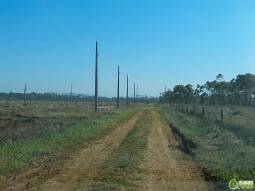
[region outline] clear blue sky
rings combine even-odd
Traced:
[[[217,73],[222,73],[226,80],[230,80],[240,73],[255,73],[255,1],[249,0],[103,0],[0,0],[0,91],[10,92],[8,91],[23,92],[24,82],[28,84],[29,91],[48,92],[69,92],[71,82],[75,91],[90,94],[94,92],[94,79],[95,41],[99,40],[100,55],[99,59],[100,63],[100,95],[109,96],[116,96],[116,70],[119,63],[121,70],[121,95],[125,95],[125,77],[128,72],[130,79],[130,83],[137,82],[140,86],[139,90],[141,94],[156,95],[163,91],[165,84],[171,89],[175,84],[190,83],[194,85],[203,83],[207,80],[214,80]]]

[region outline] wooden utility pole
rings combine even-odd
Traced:
[[[138,92],[138,86],[137,84],[136,91],[136,100],[137,98],[136,102],[137,101],[139,100],[137,99],[139,95]]]
[[[72,84],[71,82],[71,87],[70,98],[70,102],[72,102],[73,91]]]
[[[119,64],[118,67],[118,78],[117,91],[117,108],[119,108],[120,104],[119,90],[119,77],[120,73],[119,68]]]
[[[73,91],[72,82],[71,85],[71,90],[70,94],[72,97]]]
[[[134,101],[134,105],[136,102],[136,97],[135,86],[135,82],[134,84],[134,89],[133,87],[134,95],[134,99],[133,97]]]
[[[129,103],[129,101],[128,98],[129,100],[128,93],[128,74],[127,77],[127,84],[126,97],[126,105],[130,104]]]
[[[96,52],[95,67],[95,101],[94,106],[95,112],[98,112],[98,44],[96,41]]]
[[[25,82],[24,93],[24,105],[26,105],[27,101],[27,89],[26,84]]]

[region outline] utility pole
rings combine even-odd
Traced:
[[[134,84],[134,89],[133,87],[134,95],[134,99],[133,97],[134,101],[134,105],[136,102],[136,97],[135,86],[135,82]]]
[[[72,83],[71,84],[71,97],[73,93]]]
[[[26,84],[25,82],[24,93],[24,105],[26,105],[27,101],[27,89]]]
[[[129,100],[128,93],[128,74],[127,77],[127,84],[126,97],[126,105],[130,104],[129,103],[129,101],[128,98]]]
[[[136,91],[136,97],[137,99],[139,95],[138,92],[138,86],[137,84]]]
[[[165,87],[165,95],[166,93],[167,90],[166,89],[166,84]]]
[[[73,92],[72,84],[71,82],[71,87],[70,98],[70,102],[72,102],[72,98]]]
[[[96,41],[96,52],[95,67],[95,104],[94,106],[95,112],[98,112],[98,44]]]
[[[119,68],[119,64],[118,67],[118,79],[117,92],[117,108],[119,108],[120,104],[119,90],[119,77],[120,73]]]

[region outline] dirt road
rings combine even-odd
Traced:
[[[130,119],[127,123],[123,124],[118,127],[110,134],[104,138],[97,141],[89,147],[82,150],[77,156],[72,156],[70,160],[66,161],[63,167],[58,174],[54,177],[49,179],[49,180],[42,184],[30,187],[32,186],[30,185],[35,183],[32,181],[37,181],[37,177],[40,172],[35,172],[32,168],[31,172],[25,173],[24,176],[19,177],[20,181],[16,181],[16,183],[6,189],[11,191],[16,190],[20,191],[27,190],[31,190],[60,191],[83,190],[87,190],[92,178],[94,177],[101,163],[102,162],[107,159],[107,158],[115,148],[117,148],[121,142],[126,136],[130,130],[134,127],[135,124],[142,112],[138,112],[137,114]],[[47,173],[44,175],[47,176]]]
[[[145,152],[145,160],[141,167],[143,174],[139,175],[143,178],[143,183],[138,190],[151,191],[166,191],[170,190],[177,191],[206,191],[210,190],[205,180],[203,175],[189,156],[183,153],[179,148],[179,144],[176,140],[173,134],[165,121],[161,117],[157,111],[153,111],[153,124],[149,138],[147,148]]]
[[[50,191],[48,190],[57,191],[84,190],[87,190],[87,188],[90,184],[91,180],[95,176],[99,166],[105,160],[106,160],[113,150],[119,146],[121,142],[126,136],[128,133],[134,126],[136,122],[140,115],[140,112],[125,124],[118,127],[109,135],[104,138],[105,139],[100,140],[94,144],[90,147],[84,150],[77,156],[75,156],[73,160],[68,161],[59,175],[53,179],[48,181],[44,184],[39,187],[33,190],[41,190]]]
[[[158,111],[152,108],[151,110],[153,118],[148,139],[148,143],[144,152],[144,158],[140,166],[136,168],[140,170],[138,175],[134,175],[140,177],[139,182],[134,190],[143,191],[166,191],[170,190],[177,191],[206,191],[211,190],[204,179],[203,175],[189,156],[185,154],[179,149],[179,145],[170,129],[164,119],[162,119]],[[103,162],[110,158],[111,155],[120,145],[129,132],[134,128],[137,121],[143,113],[141,111],[130,119],[127,123],[123,124],[116,128],[113,132],[102,139],[97,141],[90,146],[82,150],[76,155],[71,157],[70,160],[66,161],[62,169],[53,177],[49,177],[46,182],[38,184],[24,181],[16,184],[6,190],[32,190],[55,191],[88,190],[90,190],[90,186],[94,183],[95,178],[102,167]],[[36,173],[32,174],[36,177]],[[22,180],[26,180],[25,176]],[[30,178],[29,180],[34,180]]]

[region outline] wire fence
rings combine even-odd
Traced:
[[[189,104],[174,104],[174,106],[175,110],[180,112],[196,116],[207,119],[213,122],[218,122],[223,124],[224,122],[224,109],[222,108],[216,108],[212,109],[203,105]]]

